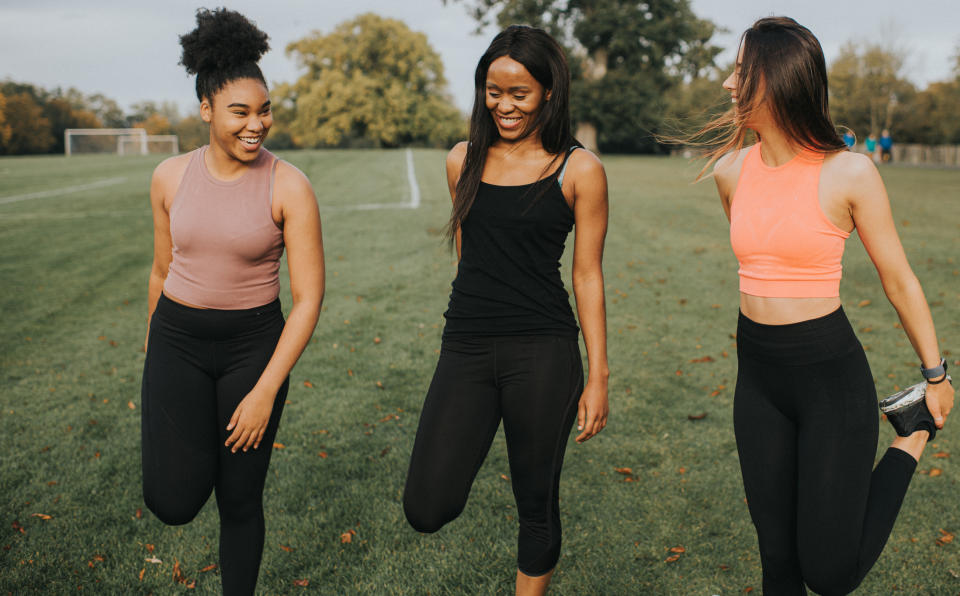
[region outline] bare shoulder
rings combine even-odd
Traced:
[[[446,159],[446,164],[448,175],[453,170],[459,175],[460,170],[462,170],[468,147],[468,141],[461,141],[454,146],[448,153]]]
[[[165,185],[170,184],[178,186],[194,152],[184,154],[174,156],[166,159],[157,165],[153,173],[153,182]]]
[[[751,145],[725,154],[715,162],[713,170],[714,176],[720,181],[726,183],[731,182],[735,183],[738,178],[744,160],[749,151],[753,146]]]
[[[316,200],[312,186],[307,176],[295,166],[284,160],[280,159],[277,167],[274,185],[274,201],[284,210],[292,206],[305,205],[316,205]]]
[[[849,151],[841,151],[825,157],[823,168],[821,174],[821,190],[831,195],[841,197],[851,205],[856,205],[864,202],[871,203],[876,200],[886,200],[886,195],[883,189],[883,183],[878,170],[870,157],[866,155]]]
[[[605,171],[602,162],[593,152],[581,147],[573,151],[568,159],[565,177],[573,175],[573,179],[578,179],[582,177],[588,178],[592,178],[605,176]]]

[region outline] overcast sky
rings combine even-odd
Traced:
[[[73,86],[86,93],[100,92],[118,101],[125,109],[137,100],[176,101],[184,113],[195,108],[193,82],[178,64],[180,50],[177,36],[194,28],[194,9],[205,4],[210,7],[225,5],[246,14],[270,35],[272,49],[262,60],[261,67],[270,83],[294,81],[301,73],[283,51],[286,45],[315,31],[330,32],[336,24],[366,11],[404,20],[413,30],[426,33],[431,45],[442,55],[451,92],[460,109],[468,113],[472,99],[472,70],[496,30],[473,36],[475,25],[462,4],[428,0],[245,0],[232,1],[174,0],[157,1],[121,0],[0,0],[0,78],[33,83],[46,88]],[[907,76],[920,86],[949,77],[952,56],[960,40],[960,4],[955,0],[808,0],[804,2],[773,0],[692,0],[694,12],[730,30],[715,40],[727,49],[720,61],[731,60],[738,35],[758,17],[780,14],[792,16],[818,35],[829,62],[846,40],[888,39],[909,50]]]

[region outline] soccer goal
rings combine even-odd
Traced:
[[[178,139],[176,135],[148,135],[143,128],[92,128],[90,129],[65,129],[64,136],[65,155],[69,156],[77,154],[106,153],[121,155],[147,155],[153,153],[178,153]]]

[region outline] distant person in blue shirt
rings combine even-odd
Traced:
[[[877,150],[877,139],[874,133],[870,133],[865,140],[865,148],[868,155],[870,155],[874,162],[877,163],[880,161],[880,156]]]
[[[881,149],[881,160],[885,163],[892,160],[892,149],[893,141],[888,129],[884,129],[881,134],[879,141]]]
[[[856,142],[856,138],[852,130],[847,129],[845,133],[843,134],[842,139],[848,148],[852,150]]]

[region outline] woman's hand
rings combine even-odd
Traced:
[[[933,418],[938,429],[942,429],[946,419],[953,406],[954,400],[954,389],[951,382],[947,381],[936,384],[928,384],[926,391],[926,404]]]
[[[261,391],[256,388],[247,394],[236,408],[225,430],[234,432],[225,440],[225,446],[231,447],[231,452],[235,453],[239,448],[246,452],[252,445],[254,449],[258,448],[269,421],[276,395]]]
[[[582,432],[575,439],[577,443],[582,443],[600,432],[606,425],[609,412],[607,390],[606,386],[601,387],[598,383],[588,383],[579,400],[578,417],[578,424],[577,429]]]

